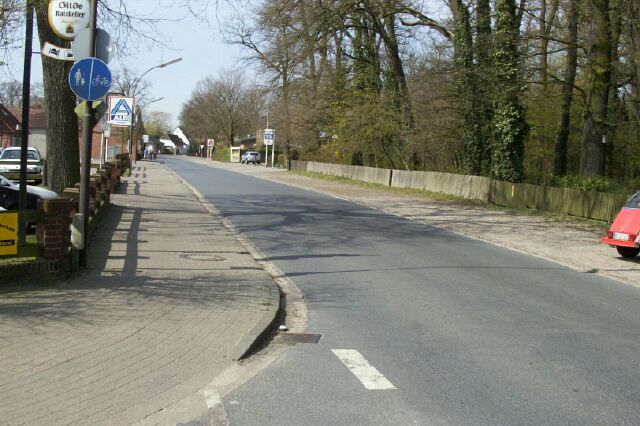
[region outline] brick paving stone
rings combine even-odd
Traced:
[[[90,246],[88,268],[71,279],[51,287],[28,286],[0,291],[0,390],[0,424],[78,424],[132,423],[178,400],[201,390],[219,373],[233,362],[247,336],[276,314],[279,292],[270,276],[261,268],[217,217],[211,215],[184,184],[161,164],[154,162],[139,162],[134,167],[131,177],[123,179],[120,192],[112,196],[112,205],[102,219]]]

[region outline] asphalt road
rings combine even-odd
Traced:
[[[309,312],[309,333],[323,334],[318,344],[298,344],[251,381],[226,397],[223,402],[231,425],[382,424],[640,424],[640,289],[635,288],[414,222],[331,197],[170,157],[164,163],[195,187],[302,289]],[[355,359],[341,361],[338,350],[354,350],[378,371],[373,373]],[[369,389],[362,383],[382,383],[382,375],[393,388]],[[515,240],[527,236],[514,234]]]

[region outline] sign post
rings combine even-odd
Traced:
[[[275,138],[275,129],[264,129],[264,142],[266,150],[265,163],[265,167],[268,166],[269,152],[269,146],[273,147],[272,148],[272,167],[274,167],[275,151],[275,144],[274,146]]]
[[[212,160],[213,158],[213,151],[215,143],[214,139],[207,139],[207,145],[208,153],[207,158]]]
[[[77,93],[88,94],[86,98],[79,95],[83,99],[91,101],[106,96],[111,86],[111,76],[108,67],[100,60],[93,58],[87,58],[76,63],[72,69],[69,77],[72,90]],[[89,218],[89,182],[91,162],[93,120],[93,103],[88,101],[83,120],[83,146],[81,166],[81,178],[79,208],[82,219],[82,236],[81,240],[85,244]],[[91,57],[95,56],[95,36],[97,25],[97,16],[98,0],[92,0],[89,24],[90,31],[89,40]],[[87,246],[83,244],[79,253],[79,264],[83,267],[87,267]],[[96,79],[96,90],[91,90]],[[97,69],[94,73],[94,65]]]

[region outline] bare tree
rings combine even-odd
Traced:
[[[16,80],[0,83],[0,104],[1,104],[7,107],[21,107],[22,103],[22,82]]]
[[[189,132],[203,139],[207,137],[220,135],[230,147],[241,131],[248,129],[246,117],[254,117],[260,107],[260,103],[255,90],[250,88],[243,73],[238,71],[223,71],[216,77],[208,77],[199,82],[190,100],[183,109],[181,116],[181,120]]]

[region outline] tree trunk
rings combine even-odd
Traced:
[[[414,124],[412,110],[408,93],[407,81],[399,51],[399,47],[396,34],[395,23],[395,15],[390,14],[385,17],[385,31],[381,34],[387,50],[390,63],[395,82],[395,89],[397,100],[401,114],[403,128],[408,130],[413,128]]]
[[[548,58],[549,56],[548,49],[551,32],[553,28],[554,23],[559,2],[559,0],[553,0],[550,9],[547,8],[547,0],[542,0],[539,18],[540,22],[539,34],[540,38],[540,78],[542,89],[542,93],[546,95],[548,88]]]
[[[285,57],[282,73],[282,98],[284,113],[284,130],[283,151],[285,156],[289,159],[290,143],[290,130],[291,126],[290,124],[291,116],[290,114],[289,83],[288,64],[287,57]]]
[[[493,69],[492,56],[491,9],[489,0],[478,0],[477,9],[477,35],[474,50],[477,65],[475,71],[475,79],[474,104],[477,109],[475,135],[482,150],[481,165],[483,174],[489,174],[489,169],[491,162],[492,132],[493,109],[492,102],[493,97],[492,88],[492,77]]]
[[[634,99],[633,99],[636,109],[636,116],[640,121],[640,2],[636,1],[629,1],[629,28],[631,44],[631,50],[633,55],[634,75]]]
[[[605,156],[606,148],[603,139],[607,133],[607,114],[611,69],[611,36],[608,0],[586,0],[585,37],[587,56],[585,99],[585,113],[583,121],[582,148],[581,175],[586,177],[599,176],[605,176]]]
[[[463,172],[472,175],[480,175],[482,170],[482,161],[484,148],[482,140],[478,130],[482,125],[478,121],[481,116],[475,101],[477,92],[476,75],[473,59],[473,42],[469,11],[461,0],[453,0],[451,4],[454,20],[453,36],[454,46],[454,78],[456,89],[462,105],[463,113]]]
[[[567,50],[565,62],[564,84],[562,90],[561,118],[556,138],[554,150],[554,175],[558,176],[562,176],[566,175],[567,163],[567,148],[570,131],[571,109],[573,98],[573,93],[576,75],[577,59],[578,10],[579,5],[578,0],[570,0],[567,13],[568,36],[567,41]]]
[[[54,59],[42,55],[45,99],[45,106],[47,114],[47,179],[50,190],[61,192],[66,187],[73,187],[80,179],[80,167],[79,162],[80,156],[78,138],[78,118],[74,111],[76,104],[76,99],[68,84],[68,76],[73,63]],[[53,32],[48,22],[48,2],[39,0],[36,4],[37,26],[41,43],[47,41],[57,46],[68,47],[69,43],[59,38]]]
[[[493,125],[495,133],[492,161],[492,175],[497,179],[513,182],[520,182],[523,178],[524,141],[527,128],[524,113],[524,107],[521,102],[522,86],[519,67],[518,38],[519,29],[517,24],[515,3],[511,0],[496,0],[496,22],[493,47],[494,73],[495,104]]]

